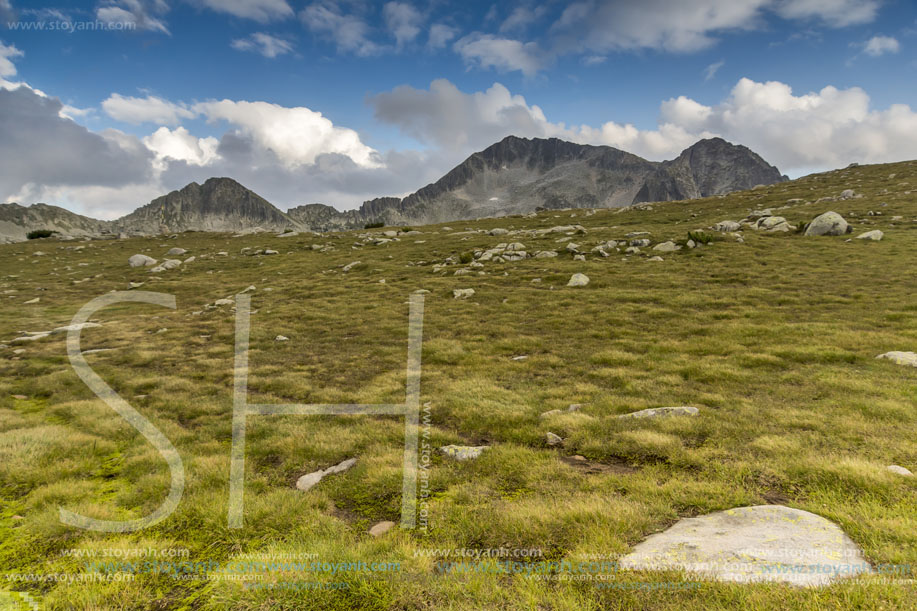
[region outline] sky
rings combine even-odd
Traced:
[[[97,218],[115,219],[167,192],[215,176],[232,176],[282,209],[317,202],[349,210],[376,196],[404,196],[436,180],[468,156],[511,134],[522,137],[555,137],[585,144],[613,146],[653,160],[671,159],[701,138],[716,136],[747,146],[792,177],[858,163],[878,163],[917,158],[917,3],[909,0],[597,0],[531,2],[304,0],[110,0],[68,1],[0,0],[0,202],[50,203]]]

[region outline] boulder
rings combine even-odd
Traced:
[[[581,273],[577,273],[572,275],[567,285],[569,287],[579,287],[588,285],[589,281],[590,281],[589,277]]]
[[[129,258],[129,263],[130,267],[134,268],[148,266],[152,266],[156,265],[157,261],[149,256],[141,254],[135,254]]]
[[[741,230],[741,226],[738,222],[727,220],[716,223],[712,228],[716,231],[725,232],[733,232]]]
[[[805,236],[839,236],[844,235],[852,230],[844,218],[836,212],[830,211],[818,216],[810,223],[805,232]]]
[[[159,266],[166,270],[170,270],[178,267],[182,265],[182,261],[175,259],[167,259],[162,262],[163,263]]]
[[[840,579],[873,572],[860,550],[837,525],[813,513],[777,505],[760,505],[726,510],[694,518],[684,518],[667,530],[650,536],[619,561],[619,568],[635,570],[683,570],[690,574],[719,581],[744,583],[763,582],[776,582],[802,586],[824,586]]]
[[[908,366],[917,367],[917,353],[913,352],[892,351],[880,355],[875,358],[880,359],[887,359],[897,364]]]
[[[677,243],[670,241],[660,243],[653,247],[652,251],[665,252],[674,252],[680,250],[682,247],[676,244]]]

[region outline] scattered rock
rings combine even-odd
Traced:
[[[302,491],[307,491],[321,481],[325,476],[342,472],[347,470],[353,466],[356,462],[358,458],[350,458],[338,464],[323,470],[316,471],[300,477],[296,483],[296,488]]]
[[[563,439],[559,436],[551,432],[546,432],[546,441],[549,446],[554,446],[559,445],[563,443]]]
[[[183,263],[179,260],[173,259],[167,259],[162,262],[161,267],[166,270],[170,270],[179,267]]]
[[[647,247],[651,245],[651,240],[647,239],[632,239],[629,243],[630,246],[639,248],[643,247]]]
[[[85,323],[73,324],[66,326],[59,327],[54,329],[50,332],[51,334],[64,333],[71,331],[80,331],[87,328],[95,328],[103,326],[100,323],[86,322]]]
[[[845,189],[847,190],[842,191],[840,195],[840,199],[844,200],[856,198],[857,196],[854,190],[850,189]]]
[[[913,473],[906,468],[896,465],[891,465],[885,468],[892,472],[903,476],[912,477]]]
[[[449,445],[440,448],[440,451],[445,455],[457,461],[463,461],[477,459],[484,451],[491,446],[469,446]]]
[[[875,358],[880,359],[887,359],[897,364],[908,366],[917,367],[917,353],[913,352],[892,351],[880,355]]]
[[[267,249],[263,251],[264,256],[265,255],[275,255],[279,254],[279,252],[275,250]]]
[[[128,261],[131,268],[149,266],[153,266],[157,264],[157,260],[145,255],[141,254],[136,254],[131,256]]]
[[[344,272],[348,272],[355,267],[361,265],[361,261],[355,261],[343,266],[343,268],[342,268]]]
[[[716,223],[712,228],[716,231],[725,232],[733,232],[741,230],[741,226],[738,222],[727,220]]]
[[[503,228],[496,228],[491,230],[490,229],[489,235],[494,236],[499,236],[508,234],[509,232],[507,229]]]
[[[40,298],[36,298],[38,297],[35,298],[22,303],[24,303],[26,305],[36,304],[40,302]]]
[[[855,239],[861,239],[875,241],[879,241],[883,239],[884,233],[880,230],[873,230],[861,234]]]
[[[216,306],[235,305],[233,300],[231,299],[226,298],[222,299],[219,299],[214,302],[214,306]]]
[[[26,395],[16,394],[11,397],[17,400],[27,400],[28,398]]]
[[[719,581],[744,583],[759,582],[781,582],[801,586],[822,586],[841,578],[872,572],[858,547],[834,523],[809,512],[777,505],[761,505],[726,510],[695,518],[685,518],[667,530],[650,536],[619,562],[620,568],[636,570],[679,570]]]
[[[830,211],[818,216],[810,223],[805,232],[805,236],[840,236],[853,231],[844,218],[836,212]]]
[[[274,339],[274,341],[281,342],[289,341],[289,338],[285,336],[281,335],[277,335]]]
[[[369,530],[369,534],[374,537],[378,537],[388,532],[391,528],[395,526],[395,523],[391,521],[383,521],[376,524]]]
[[[474,289],[468,288],[470,289],[453,289],[453,295],[454,299],[465,299],[474,295],[475,293]]]
[[[540,258],[538,259],[547,258],[553,258],[558,256],[558,252],[551,250],[546,251],[541,251],[535,254],[534,258]]]
[[[674,252],[679,250],[683,248],[672,241],[668,241],[660,243],[653,247],[652,251],[665,252]]]
[[[662,262],[665,260],[661,257],[659,256],[655,256],[648,259],[649,262]]]
[[[577,273],[572,275],[567,285],[569,287],[579,287],[588,285],[590,281],[589,277],[581,273]]]
[[[755,224],[755,229],[773,232],[789,232],[792,228],[784,217],[776,216],[768,216],[766,217],[759,218]]]
[[[175,247],[169,250],[166,254],[166,256],[178,256],[186,254],[188,252],[186,249]]]
[[[562,410],[557,409],[553,409],[548,411],[547,411],[540,414],[540,418],[550,418],[550,417],[564,413]]]
[[[618,416],[618,418],[640,418],[661,417],[681,415],[688,416],[696,416],[699,411],[696,407],[679,406],[677,407],[666,407],[646,409]]]

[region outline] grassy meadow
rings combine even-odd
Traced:
[[[917,370],[874,357],[889,350],[917,351],[917,162],[850,168],[727,196],[617,210],[569,210],[412,228],[420,232],[378,246],[361,237],[395,228],[290,237],[186,233],[175,236],[68,242],[46,239],[0,246],[0,394],[0,590],[27,592],[44,609],[430,609],[917,609],[917,480],[886,471],[892,463],[917,471]],[[880,574],[819,589],[703,582],[687,587],[652,587],[695,580],[677,573],[621,572],[608,581],[496,571],[446,569],[434,550],[487,549],[538,550],[540,557],[513,558],[521,562],[612,559],[684,517],[769,502],[814,512],[840,525],[873,564],[905,567],[892,579]],[[396,403],[404,400],[409,295],[426,289],[420,401],[429,406],[424,438],[434,449],[451,444],[492,446],[476,460],[459,463],[434,451],[429,471],[428,528],[371,536],[367,530],[382,520],[400,521],[404,419],[384,416],[263,416],[247,422],[244,528],[227,528],[235,320],[232,306],[204,307],[253,285],[249,401],[260,403]],[[93,316],[103,326],[83,331],[82,347],[93,370],[173,441],[184,462],[186,481],[182,502],[170,518],[137,533],[107,534],[74,529],[59,522],[59,508],[110,521],[142,517],[157,508],[169,491],[169,468],[153,447],[88,389],[69,366],[64,334],[13,344],[23,333],[66,326],[83,303],[131,284],[176,296],[177,308],[120,303]],[[686,240],[688,232],[766,208],[796,224],[833,209],[855,227],[852,236],[822,237],[743,230],[743,242],[716,232],[710,245],[673,252],[600,257],[588,252],[598,244],[643,230],[656,242]],[[216,575],[145,571],[115,579],[92,578],[94,562],[136,557],[171,561],[175,549],[188,550],[182,561],[224,563],[246,555],[309,558],[322,563],[388,563],[398,570],[270,570],[257,585]],[[460,262],[434,271],[434,265],[503,242],[522,242],[529,253],[558,248],[558,258],[494,263],[456,277]],[[137,252],[161,260],[172,247],[186,248],[197,260],[159,274],[127,266]],[[652,407],[685,405],[700,409],[697,418],[617,419],[612,416]],[[299,476],[354,457],[357,465],[303,493],[293,487]],[[481,229],[531,230],[579,224],[585,232],[491,236]],[[874,228],[886,233],[881,242],[848,239]],[[586,262],[564,252],[565,237],[580,245]],[[850,188],[864,198],[816,202]],[[574,272],[590,276],[587,287],[565,286]],[[474,288],[473,297],[454,300],[452,290]],[[582,410],[540,417],[576,402]],[[561,446],[548,446],[548,430],[565,439]]]

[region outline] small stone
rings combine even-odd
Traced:
[[[671,241],[666,241],[668,242],[663,242],[653,247],[652,251],[665,252],[674,252],[680,250],[681,246],[677,245],[676,243]]]
[[[584,456],[580,455],[574,455],[572,458],[577,461],[583,462],[587,460]]]
[[[559,445],[563,443],[563,439],[559,436],[551,432],[546,432],[546,441],[549,446],[554,446]]]
[[[152,266],[156,265],[157,261],[151,257],[141,254],[136,254],[131,256],[128,261],[131,268],[148,266]]]
[[[582,406],[582,404],[570,404],[567,409],[568,412],[575,412],[581,410]]]
[[[567,285],[569,287],[579,287],[588,285],[590,281],[589,277],[581,273],[577,273],[572,275]]]
[[[281,335],[277,335],[274,339],[274,341],[281,342],[289,341],[289,338],[285,336]]]
[[[40,298],[34,298],[23,303],[26,305],[35,304],[40,302]]]
[[[320,482],[325,476],[342,472],[351,468],[356,462],[357,458],[351,458],[329,468],[304,475],[297,480],[296,488],[302,491],[306,491]]]
[[[658,256],[656,256],[649,258],[648,261],[653,262],[663,262],[664,260],[663,258]]]
[[[476,459],[490,446],[470,446],[449,445],[440,448],[440,451],[445,455],[457,461],[463,461]]]
[[[223,299],[219,299],[214,302],[214,306],[234,305],[234,301],[231,299],[225,298]]]
[[[909,470],[907,468],[896,465],[891,465],[885,468],[891,472],[904,476],[913,477],[913,473]]]
[[[573,259],[576,261],[578,261],[585,262],[586,260],[585,256],[580,254],[576,254],[578,255],[574,255]]]
[[[727,220],[716,223],[712,228],[716,231],[725,232],[733,232],[741,230],[741,225],[735,221]]]
[[[187,253],[188,251],[186,249],[175,247],[169,250],[166,254],[166,256],[179,256]]]
[[[547,418],[564,413],[562,411],[557,409],[553,409],[542,413],[541,415],[540,413],[540,418]]]
[[[680,407],[666,407],[646,409],[618,416],[618,418],[640,418],[661,417],[681,415],[686,416],[696,416],[700,411],[694,407],[678,406]]]
[[[474,289],[468,288],[470,289],[453,289],[453,295],[454,299],[465,299],[474,295],[475,293]]]
[[[275,255],[279,254],[279,252],[275,250],[267,249],[263,251],[264,256],[265,255]]]
[[[391,528],[395,526],[395,523],[391,521],[383,521],[376,524],[369,530],[369,534],[374,537],[378,537],[388,532]]]
[[[348,272],[355,267],[361,265],[361,261],[355,261],[343,266],[343,268],[342,268],[344,272]]]
[[[11,396],[14,397],[12,398],[19,400],[27,400],[28,398],[26,395],[16,394]]]
[[[879,241],[883,239],[884,233],[880,230],[874,230],[863,233],[856,237],[856,239],[861,239],[873,241]]]

